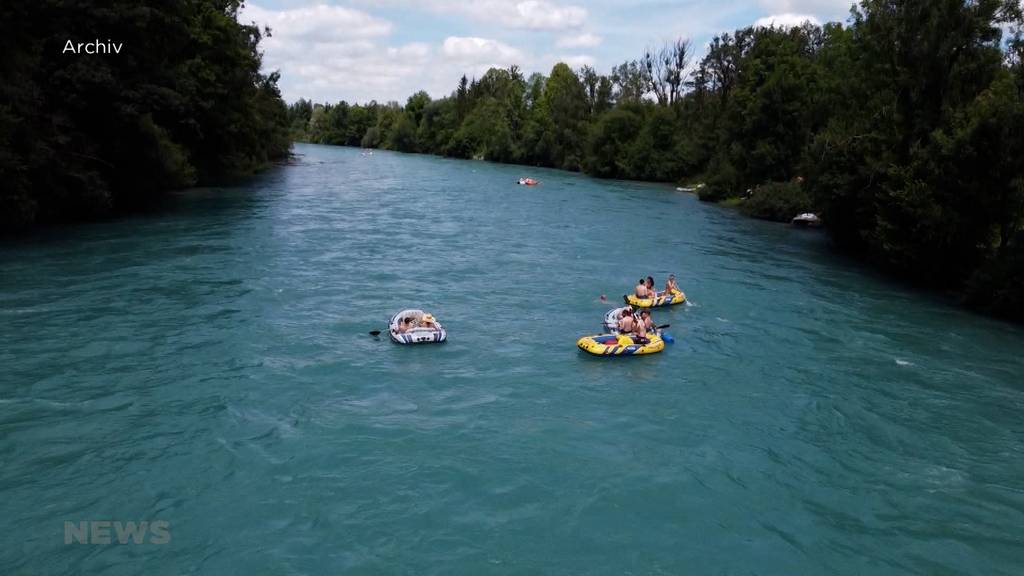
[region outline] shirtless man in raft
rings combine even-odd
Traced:
[[[634,333],[632,334],[632,338],[636,344],[645,344],[649,342],[647,336],[648,332],[642,319],[634,322]]]
[[[649,292],[648,288],[644,279],[642,277],[635,288],[635,294],[636,298],[641,299],[647,299],[653,297]]]
[[[618,329],[621,334],[626,335],[630,334],[635,330],[636,322],[632,314],[633,313],[624,313],[621,317],[618,323]]]
[[[656,328],[653,322],[650,311],[645,309],[641,312],[640,317],[640,323],[644,328],[647,333],[656,332]]]

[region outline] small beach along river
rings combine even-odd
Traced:
[[[0,562],[3,574],[843,574],[1021,574],[1024,561],[1024,330],[945,305],[833,255],[823,235],[743,218],[665,186],[595,180],[575,174],[431,157],[301,145],[297,164],[273,170],[233,189],[182,192],[162,213],[60,230],[0,246],[0,477],[4,522]],[[677,339],[661,355],[601,360],[578,352],[575,338],[598,331],[603,313],[642,275],[661,282],[674,271],[693,303],[654,313]],[[65,521],[169,522],[169,543],[65,544]],[[406,348],[367,336],[404,307],[423,307],[447,325],[448,344]],[[516,186],[519,176],[537,176],[540,187]]]

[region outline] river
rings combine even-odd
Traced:
[[[832,253],[824,234],[744,218],[667,186],[599,180],[557,171],[344,148],[297,145],[298,160],[230,188],[181,192],[161,212],[48,232],[0,246],[0,483],[5,527],[0,562],[4,574],[834,574],[1019,574],[1024,565],[1024,329],[970,313],[891,281]],[[577,351],[575,339],[599,331],[602,314],[643,275],[661,282],[675,272],[691,304],[654,312],[677,340],[659,355],[601,360]],[[405,306],[433,311],[450,332],[445,345],[406,347],[367,335]],[[95,521],[165,522],[170,541],[118,544],[67,543],[68,527]],[[520,175],[541,179],[538,187],[517,187]]]

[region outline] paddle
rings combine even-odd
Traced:
[[[670,327],[672,325],[670,324],[664,324],[666,325],[661,325],[655,326],[655,329],[658,330],[662,330]]]
[[[663,325],[656,325],[654,328],[655,331],[658,331],[663,330],[670,327],[672,325],[670,324],[665,324]]]
[[[634,339],[634,342],[639,343],[646,344],[651,341],[645,337],[641,342],[637,342],[635,339],[638,337],[630,335],[626,335]],[[666,328],[670,327],[670,324],[663,325],[659,325],[655,326],[655,332],[662,330]]]
[[[383,332],[379,330],[372,330],[374,331],[370,331],[369,334],[374,337],[377,337]]]

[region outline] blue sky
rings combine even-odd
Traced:
[[[416,90],[425,89],[433,98],[449,94],[462,74],[479,77],[490,66],[518,65],[526,73],[548,73],[555,62],[564,61],[575,68],[588,63],[604,74],[614,65],[642,55],[644,48],[680,37],[690,38],[699,56],[712,35],[752,24],[846,20],[852,0],[634,0],[415,0],[250,0],[239,20],[271,26],[273,37],[263,40],[265,70],[280,69],[282,94],[288,102],[303,97],[322,102],[359,102],[396,100],[402,102]]]

